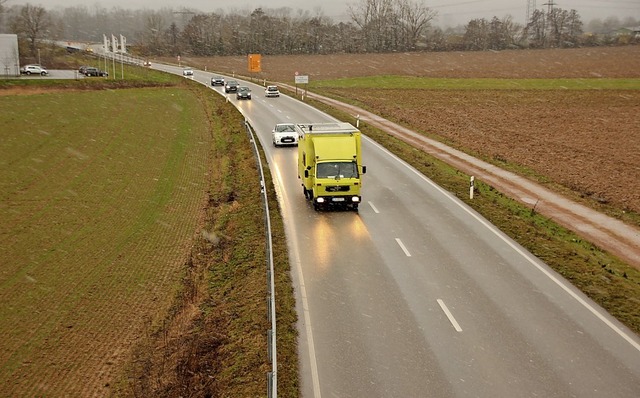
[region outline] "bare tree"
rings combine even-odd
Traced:
[[[483,19],[472,19],[467,25],[463,40],[464,49],[473,51],[482,50],[488,50],[490,41],[489,24],[486,19],[482,18]]]
[[[416,50],[421,36],[425,34],[426,30],[429,26],[431,21],[437,16],[437,12],[428,8],[422,0],[399,0],[399,9],[400,21],[402,24],[404,31],[405,50]]]
[[[559,47],[573,46],[577,44],[579,37],[582,33],[582,23],[576,10],[567,11],[560,8],[554,8],[547,16],[548,32],[550,46]]]
[[[536,48],[541,48],[546,46],[547,39],[546,22],[546,15],[543,11],[535,10],[532,15],[530,20],[529,20],[525,29],[525,34],[530,43],[530,46]]]
[[[489,48],[495,50],[502,50],[513,47],[520,41],[519,37],[522,31],[522,27],[518,24],[514,23],[511,16],[508,16],[501,19],[494,17],[489,24]]]
[[[565,32],[564,41],[569,42],[574,46],[578,44],[580,37],[583,33],[583,23],[577,11],[572,9],[569,13]]]
[[[3,32],[3,27],[4,13],[5,9],[4,8],[4,4],[9,0],[0,0],[0,32]]]
[[[387,35],[392,29],[392,22],[395,18],[393,5],[395,0],[362,0],[354,5],[348,5],[348,11],[352,20],[362,31],[365,49],[368,51],[378,52],[388,50],[387,46],[385,46]]]
[[[165,31],[165,22],[163,17],[158,13],[155,12],[148,15],[145,22],[143,31],[141,35],[142,51],[144,55],[148,54],[157,55],[163,54],[165,50],[165,41],[163,35]]]
[[[51,26],[51,21],[45,9],[40,6],[33,6],[28,4],[21,8],[20,13],[14,17],[10,24],[12,29],[21,37],[26,39],[28,43],[30,53],[32,57],[36,57],[39,42],[48,37],[49,31],[48,31]]]

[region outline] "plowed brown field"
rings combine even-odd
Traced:
[[[625,209],[640,211],[640,188],[636,185],[640,166],[640,91],[596,90],[565,91],[503,90],[468,91],[416,90],[408,99],[405,92],[390,89],[381,96],[380,90],[362,90],[352,96],[381,115],[400,121],[418,131],[433,133],[476,154],[500,161],[523,166],[586,197]]]

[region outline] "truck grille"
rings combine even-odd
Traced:
[[[325,188],[326,192],[346,192],[350,191],[350,186],[346,185],[347,186],[326,186]]]

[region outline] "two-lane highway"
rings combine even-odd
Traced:
[[[296,170],[297,149],[272,147],[270,130],[279,122],[322,122],[334,119],[287,96],[264,98],[262,86],[246,83],[253,89],[252,101],[233,101],[254,127],[265,150],[284,215],[299,317],[302,394],[306,397],[640,397],[640,339],[531,254],[503,234],[475,212],[371,140],[363,139],[363,157],[366,168],[360,212],[336,211],[316,212],[304,198]],[[208,85],[212,74],[196,70],[194,79]],[[180,68],[157,66],[179,74]]]

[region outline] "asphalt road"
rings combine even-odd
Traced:
[[[308,397],[636,397],[640,395],[640,339],[553,271],[473,211],[366,137],[363,141],[363,162],[367,167],[360,211],[316,212],[304,199],[296,171],[297,149],[272,147],[270,132],[276,122],[323,122],[332,118],[286,96],[264,99],[262,86],[248,84],[253,90],[253,100],[238,102],[233,95],[229,98],[253,125],[264,148],[283,210],[297,301],[299,318],[302,395]],[[194,79],[208,85],[211,73],[195,71]],[[153,65],[167,71],[181,73],[180,68]]]

